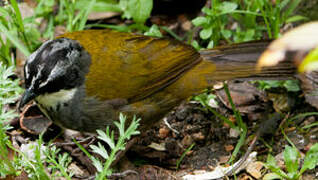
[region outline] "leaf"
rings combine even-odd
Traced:
[[[153,0],[129,0],[128,3],[128,7],[127,9],[135,22],[138,24],[144,24],[146,20],[150,17],[150,14],[152,10],[153,6]]]
[[[221,34],[223,35],[225,39],[229,39],[232,35],[232,31],[231,31],[227,29],[223,29],[222,31],[221,29]]]
[[[137,135],[141,133],[136,129],[138,128],[140,119],[137,119],[136,121],[136,115],[135,117],[134,115],[133,120],[127,129],[124,135],[124,138],[128,140],[133,135]]]
[[[287,91],[294,92],[300,91],[300,88],[297,80],[286,80],[283,85],[287,90]]]
[[[216,15],[213,11],[212,7],[211,9],[206,7],[203,7],[202,10],[202,12],[206,14],[207,15],[212,17]]]
[[[102,156],[104,159],[108,159],[109,157],[108,153],[103,145],[102,146],[100,142],[98,142],[98,146],[94,145],[90,145],[90,147],[93,151],[94,152]]]
[[[282,171],[276,163],[276,162],[275,158],[271,155],[269,154],[267,158],[266,167],[270,169],[271,171],[280,176],[286,178],[288,178],[287,174]]]
[[[210,49],[208,48],[213,48],[214,46],[214,42],[215,41],[211,40],[208,45],[207,48]]]
[[[81,19],[79,21],[79,28],[78,26],[77,30],[83,30],[87,21],[88,16],[91,11],[91,10],[94,5],[96,1],[97,0],[91,0],[87,7],[86,7],[84,11],[81,10],[79,14],[80,16],[81,14]]]
[[[292,177],[293,177],[297,174],[298,170],[298,164],[299,154],[298,150],[294,147],[289,146],[285,146],[285,148],[284,153],[283,151],[285,165],[287,170],[291,176]]]
[[[21,43],[17,36],[13,35],[3,24],[0,24],[0,32],[4,35],[19,49],[25,56],[29,56],[31,54],[27,48],[23,43]]]
[[[162,35],[159,28],[156,24],[153,24],[148,31],[144,33],[144,35],[156,37],[162,37]]]
[[[191,43],[191,44],[196,50],[200,50],[201,48],[199,44],[196,40],[193,40]]]
[[[253,29],[248,29],[245,34],[244,39],[244,41],[250,41],[254,39],[253,37],[255,33],[255,30]]]
[[[313,145],[306,154],[303,165],[300,171],[300,175],[301,174],[307,170],[308,169],[314,169],[318,164],[318,143],[317,143]]]
[[[299,15],[294,15],[296,16],[289,17],[286,21],[286,23],[291,23],[303,20],[307,20],[309,18]]]
[[[199,17],[198,17],[192,20],[192,22],[194,25],[195,26],[200,26],[205,25],[209,23],[209,20],[205,17],[201,17],[203,16]]]
[[[20,31],[24,32],[24,27],[22,18],[21,13],[19,9],[18,4],[16,1],[17,0],[10,0],[12,6],[15,12],[16,20],[16,21],[18,25],[18,27]]]
[[[265,174],[263,178],[263,180],[272,180],[283,179],[283,178],[275,173],[267,173],[269,174]]]
[[[97,170],[98,172],[102,172],[103,170],[103,166],[101,162],[99,160],[92,156],[91,159],[93,163],[93,164]]]
[[[281,85],[281,81],[276,80],[268,81],[270,80],[266,80],[262,81],[258,81],[261,85],[262,89],[266,90],[267,89],[280,87]]]
[[[219,9],[221,12],[221,14],[226,14],[232,12],[237,9],[238,5],[236,4],[237,3],[231,2],[226,1],[221,4],[223,5],[219,7]]]
[[[287,17],[291,15],[298,6],[301,1],[302,0],[295,0],[289,1],[289,0],[286,2],[290,2],[287,9],[285,10],[284,11],[284,16]]]
[[[127,4],[128,1],[124,1],[122,0],[118,3],[110,2],[108,2],[104,0],[105,1],[99,1],[95,2],[92,8],[92,11],[95,12],[121,12],[122,10],[126,8]],[[82,9],[83,7],[87,7],[90,2],[91,1],[83,0],[77,0],[75,4],[76,9]]]
[[[194,147],[195,143],[192,143],[182,154],[180,158],[177,160],[176,164],[176,168],[178,171],[180,164],[189,151]]]
[[[213,28],[212,26],[209,27],[204,29],[200,31],[200,37],[203,39],[209,39],[207,38],[211,37],[213,31],[212,27]]]
[[[104,131],[98,130],[97,131],[98,135],[98,139],[100,139],[107,143],[110,147],[111,148],[113,149],[115,146],[115,144],[111,137],[110,137],[107,135],[106,134]]]
[[[10,17],[10,15],[7,9],[4,8],[0,6],[0,14],[5,17]]]

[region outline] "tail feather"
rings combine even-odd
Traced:
[[[256,68],[257,61],[262,52],[265,50],[269,43],[269,42],[254,42],[238,44],[233,45],[220,47],[213,49],[204,50],[200,52],[203,61],[207,61],[215,65],[215,71],[211,75],[209,79],[212,80],[218,80],[241,79],[253,79],[251,80],[260,79],[289,79],[293,77],[296,71],[295,67],[291,61],[285,61],[278,65],[273,67],[264,68],[258,71]]]

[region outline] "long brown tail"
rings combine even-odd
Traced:
[[[219,47],[212,49],[200,51],[201,56],[203,59],[203,61],[207,61],[212,62],[215,66],[215,70],[211,76],[210,75],[211,80],[221,80],[238,79],[236,78],[243,79],[287,79],[293,77],[296,71],[295,67],[291,61],[285,61],[278,65],[273,67],[265,68],[261,70],[256,70],[257,61],[262,52],[264,51],[270,42],[259,42],[253,42],[238,44],[227,46]]]
[[[187,69],[181,76],[168,86],[141,101],[139,101],[129,106],[126,106],[124,112],[132,112],[134,113],[139,112],[143,118],[143,126],[151,125],[155,119],[161,117],[175,106],[192,95],[201,92],[205,89],[214,85],[215,81],[219,80],[242,79],[284,79],[292,77],[296,71],[292,64],[287,61],[283,64],[258,71],[256,70],[257,60],[260,55],[266,47],[268,43],[260,42],[255,42],[251,43],[247,43],[221,47],[214,49],[200,51],[200,56],[197,64],[191,64],[191,68]]]

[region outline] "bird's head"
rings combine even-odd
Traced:
[[[21,109],[26,104],[32,100],[41,97],[49,96],[53,94],[58,98],[63,98],[63,93],[67,93],[84,84],[85,76],[88,72],[91,61],[90,56],[77,41],[66,38],[61,38],[49,41],[48,41],[41,45],[35,52],[30,55],[25,64],[24,68],[25,86],[26,90],[22,97],[19,107]]]

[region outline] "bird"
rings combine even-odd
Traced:
[[[44,115],[54,123],[64,128],[76,130],[82,132],[93,132],[99,129],[104,129],[108,126],[113,127],[114,121],[118,120],[119,114],[122,113],[130,117],[135,115],[141,118],[139,129],[146,129],[158,121],[176,106],[193,95],[197,94],[210,87],[217,81],[236,79],[256,79],[260,78],[271,79],[277,79],[294,76],[295,68],[286,60],[280,65],[274,67],[264,68],[260,71],[255,70],[257,59],[267,46],[269,42],[253,42],[237,44],[198,51],[191,46],[180,41],[168,38],[159,38],[107,29],[85,30],[63,34],[55,39],[44,42],[39,48],[28,57],[24,65],[25,91],[20,101],[19,108],[22,108],[33,99]]]

